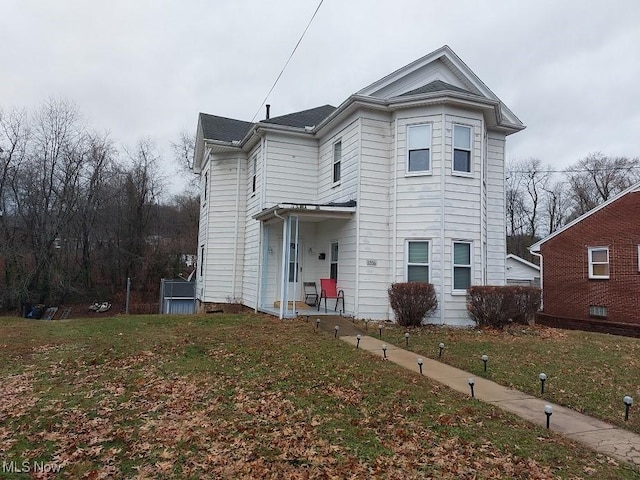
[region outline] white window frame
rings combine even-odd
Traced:
[[[597,247],[588,247],[588,257],[589,279],[605,280],[610,278],[610,263],[609,246],[599,246]],[[607,255],[607,262],[594,262],[592,256],[593,252],[602,250],[606,251]],[[596,265],[607,265],[609,273],[605,275],[597,275],[593,273],[593,267]]]
[[[332,268],[335,264],[335,280],[337,280],[338,276],[339,251],[339,243],[337,240],[331,242],[330,247],[330,278],[332,278]],[[334,259],[334,244],[336,247],[335,254],[336,254]]]
[[[331,174],[332,176],[333,184],[336,185],[340,183],[341,179],[342,170],[341,165],[341,161],[343,156],[342,153],[342,143],[341,138],[333,143],[332,150],[332,159],[333,157]],[[338,157],[336,149],[339,145],[339,155]],[[338,175],[336,179],[336,165],[338,169]]]
[[[409,282],[409,266],[416,266],[427,267],[428,276],[427,274],[427,283],[431,283],[431,278],[432,268],[431,270],[432,243],[430,239],[420,238],[414,238],[410,239],[405,239],[405,273],[404,275],[405,281]],[[409,249],[411,243],[427,243],[427,262],[409,262]]]
[[[253,156],[252,163],[252,196],[254,196],[257,190],[257,154]]]
[[[452,174],[460,176],[473,176],[473,147],[474,131],[472,126],[458,123],[454,123],[452,130],[452,151],[451,164]],[[469,129],[469,148],[457,148],[455,142],[455,133],[456,127]],[[465,151],[469,153],[469,170],[457,170],[455,167],[455,150]]]
[[[467,288],[463,289],[455,289],[455,268],[468,268],[470,281],[469,282],[469,288],[473,283],[473,270],[474,246],[473,241],[467,240],[453,240],[451,247],[451,259],[452,263],[451,270],[452,277],[451,278],[451,289],[453,295],[466,295]],[[455,244],[464,244],[469,245],[469,264],[455,264]]]
[[[406,148],[405,171],[406,176],[410,176],[427,175],[432,173],[432,129],[433,131],[431,123],[421,123],[417,124],[411,124],[406,126]],[[410,170],[410,164],[409,160],[411,151],[419,149],[410,149],[411,131],[419,128],[423,128],[428,127],[427,143],[419,150],[427,150],[428,156],[428,168],[424,170]]]
[[[207,198],[208,184],[208,172],[207,170],[204,174],[203,197],[203,206],[206,205]]]

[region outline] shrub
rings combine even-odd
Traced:
[[[467,298],[467,309],[471,318],[480,327],[502,328],[510,322],[531,323],[534,315],[540,305],[540,289],[532,287],[512,286],[473,286],[468,289]]]
[[[392,284],[388,291],[389,298],[391,307],[395,313],[397,324],[404,326],[420,326],[424,317],[434,311],[437,307],[437,300],[433,284],[428,283],[418,282],[408,282],[406,283],[396,283]]]

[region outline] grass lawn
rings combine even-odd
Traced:
[[[502,384],[549,400],[640,434],[640,402],[630,408],[629,421],[624,420],[625,408],[623,397],[630,394],[636,402],[640,401],[640,339],[594,333],[515,325],[504,331],[444,328],[431,326],[413,330],[394,325],[384,325],[382,336],[394,345],[405,346],[405,332],[410,331],[410,349],[426,357],[438,359],[440,342],[445,344],[441,361]],[[547,375],[544,395],[541,394],[540,372]],[[378,336],[377,322],[368,326],[371,334]],[[483,354],[489,356],[486,374],[481,358]]]
[[[59,478],[448,478],[594,478],[601,479],[640,478],[640,472],[589,450],[501,410],[478,402],[334,339],[330,334],[314,332],[312,324],[253,315],[217,316],[144,316],[46,322],[0,318],[0,373],[3,386],[0,402],[0,457],[4,465],[40,462],[62,466]],[[473,357],[474,362],[460,365],[473,371],[482,353],[490,355],[490,373],[495,380],[498,371],[500,338],[478,333],[475,350],[469,332],[427,331],[411,336],[416,348],[432,353],[434,340],[447,342],[446,359]],[[557,371],[549,370],[549,395],[556,395],[559,380]],[[508,370],[531,368],[537,373],[538,366],[514,365],[513,354]],[[402,346],[404,330],[386,334],[397,336]],[[456,342],[455,334],[469,343]],[[563,344],[549,343],[549,350]]]

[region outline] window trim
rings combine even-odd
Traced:
[[[205,248],[205,244],[201,244],[200,267],[200,277],[203,277],[204,269]]]
[[[455,268],[468,268],[470,273],[469,278],[470,278],[469,287],[473,285],[473,277],[474,273],[473,269],[474,251],[474,242],[471,240],[453,240],[451,246],[451,295],[466,295],[468,287],[464,289],[455,289]],[[469,264],[455,264],[455,244],[464,244],[469,245]]]
[[[203,197],[203,206],[206,205],[207,196],[208,186],[208,175],[209,171],[206,171],[204,174],[204,178]]]
[[[473,176],[474,172],[473,165],[473,141],[474,131],[473,126],[459,123],[454,123],[452,129],[452,155],[451,159],[452,161],[451,165],[452,175],[463,176]],[[455,133],[456,127],[465,128],[469,130],[469,148],[456,148],[455,141]],[[469,153],[469,170],[457,170],[455,167],[455,150],[465,151]]]
[[[431,123],[423,122],[422,123],[408,124],[406,127],[406,144],[405,167],[405,176],[409,176],[432,175],[432,144],[433,128]],[[411,151],[417,150],[419,149],[410,149],[409,145],[410,143],[410,131],[417,127],[428,127],[429,132],[428,132],[426,149],[428,153],[428,168],[425,170],[410,170],[410,166],[409,159]]]
[[[331,279],[334,279],[332,268],[335,264],[335,280],[339,279],[338,278],[339,251],[339,243],[337,240],[330,243],[330,275],[329,275]],[[336,247],[336,255],[334,260],[333,254],[334,252],[333,248],[334,244]]]
[[[431,283],[431,279],[432,271],[431,267],[432,261],[432,240],[425,238],[412,238],[408,239],[405,239],[405,248],[404,263],[405,267],[404,278],[406,282],[409,282],[409,266],[426,266],[428,274],[427,283]],[[427,263],[409,262],[409,245],[412,243],[427,243]]]
[[[610,277],[610,261],[609,246],[596,246],[594,247],[588,247],[588,271],[589,279],[602,280],[608,280]],[[592,253],[601,250],[606,251],[607,255],[607,262],[594,262],[592,258]],[[607,275],[597,275],[593,273],[593,269],[594,265],[607,265],[608,273]]]
[[[256,192],[257,188],[257,154],[253,156],[252,161],[252,196],[254,196]]]
[[[339,184],[341,180],[341,162],[343,157],[342,152],[342,143],[341,138],[333,142],[332,151],[332,181],[333,185]],[[340,154],[337,158],[336,152],[336,148],[339,144]],[[338,169],[338,174],[336,179],[336,165]]]

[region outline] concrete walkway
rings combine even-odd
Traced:
[[[640,436],[569,409],[519,391],[504,387],[496,383],[434,360],[423,357],[423,375],[465,394],[472,394],[467,380],[473,376],[475,381],[474,390],[475,398],[482,401],[493,404],[517,415],[535,424],[546,426],[545,405],[552,405],[553,411],[550,420],[550,429],[588,446],[594,450],[631,464],[640,465]],[[418,355],[390,344],[384,341],[370,336],[362,335],[359,348],[383,358],[382,344],[387,344],[386,356],[388,360],[419,374]],[[354,335],[343,336],[341,326],[340,339],[356,347],[358,338]]]

